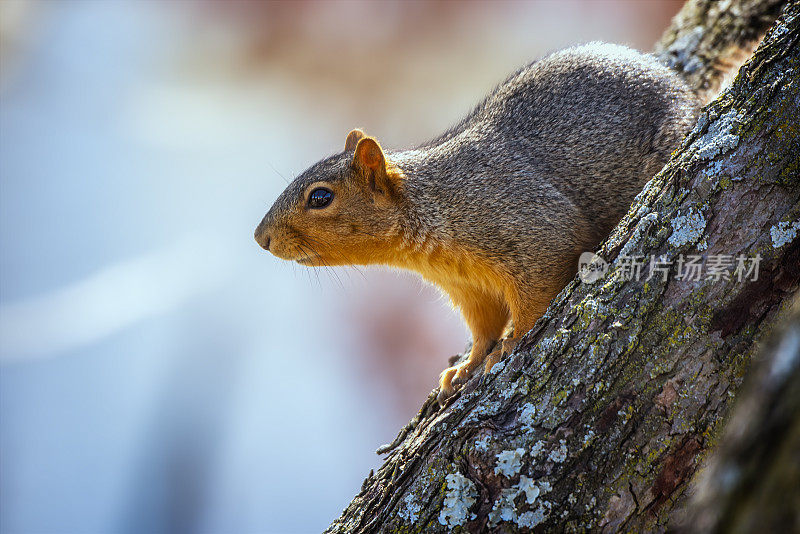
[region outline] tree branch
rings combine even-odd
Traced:
[[[445,532],[456,529],[474,532],[505,532],[528,528],[547,531],[620,530],[663,530],[682,511],[691,477],[713,446],[758,343],[800,284],[800,195],[797,115],[800,111],[798,46],[800,2],[793,1],[731,86],[701,114],[700,121],[662,171],[650,181],[598,253],[610,263],[609,273],[593,285],[574,280],[556,297],[546,313],[509,356],[484,379],[474,378],[440,411],[430,397],[402,440],[327,532]],[[760,276],[679,279],[678,264],[690,255],[699,255],[707,265],[719,256],[759,260]],[[659,274],[626,280],[621,276],[627,258],[639,255],[672,261],[667,278]],[[711,24],[728,24],[719,16]]]
[[[770,339],[747,380],[717,450],[700,476],[688,517],[677,524],[684,533],[733,532],[779,532],[800,531],[800,415],[800,298],[796,298],[788,317]]]

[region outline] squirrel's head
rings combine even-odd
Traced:
[[[357,129],[350,132],[346,139],[344,152],[320,161],[293,180],[272,206],[256,229],[255,238],[259,245],[279,258],[313,266],[381,263],[386,261],[385,255],[392,248],[390,243],[398,237],[404,215],[403,175],[401,171],[387,160],[378,142]]]

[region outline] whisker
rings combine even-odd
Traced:
[[[357,229],[352,231],[355,233],[358,233],[364,235],[366,235],[372,237],[376,239],[380,239],[380,237],[376,235],[361,229]]]
[[[352,259],[341,251],[334,250],[330,250],[330,253],[334,255],[343,260],[348,266],[354,268],[366,281],[367,279],[363,272],[352,260]],[[309,236],[305,236],[305,239],[309,240],[314,243],[318,245],[322,244],[317,240]],[[349,270],[344,271],[349,277]]]
[[[311,256],[312,254],[318,258],[315,258],[323,263],[323,267],[327,267],[327,265],[320,257],[320,255],[316,249],[308,242],[304,239],[300,238],[303,243],[304,248],[311,251],[311,253],[307,255]],[[322,287],[321,282],[319,277],[319,273],[317,269],[312,269],[319,283],[320,287]]]
[[[274,172],[276,172],[288,185],[290,182],[290,181],[286,179],[284,175],[278,171],[269,161],[265,162],[271,167]]]
[[[334,268],[331,266],[321,258],[318,258],[318,261],[321,261],[325,269],[337,282],[341,290],[344,291],[344,286],[340,278]]]
[[[339,285],[342,290],[344,290],[344,286],[340,278],[333,267],[323,260],[321,256],[308,240],[309,238],[313,242],[320,244],[313,239],[308,236],[303,236],[305,237],[301,238],[308,247],[310,247],[317,256],[318,261],[322,262],[323,266],[330,275],[335,278]]]
[[[306,256],[310,256],[317,253],[309,251],[303,244],[299,243],[297,245],[301,252],[303,252]],[[313,286],[313,284],[310,272],[311,269],[305,268],[304,270],[309,280],[309,284]],[[314,269],[314,276],[317,280],[318,286],[321,290],[322,286],[319,278],[318,273]]]

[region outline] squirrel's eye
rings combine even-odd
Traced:
[[[311,192],[308,198],[308,207],[315,209],[325,208],[333,199],[333,192],[325,188],[317,188]]]

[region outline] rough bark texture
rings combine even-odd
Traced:
[[[784,323],[771,338],[747,379],[717,448],[705,469],[699,476],[696,492],[687,518],[676,523],[680,533],[728,532],[745,534],[755,532],[800,532],[800,298],[796,298],[791,311]]]
[[[537,325],[485,379],[474,378],[441,410],[433,393],[395,443],[382,449],[389,454],[383,466],[365,480],[363,488],[328,532],[482,532],[619,530],[660,531],[684,516],[691,479],[715,444],[758,343],[787,307],[800,282],[800,126],[800,60],[797,41],[800,30],[800,1],[790,4],[732,85],[702,113],[697,125],[667,165],[645,188],[598,254],[611,264],[605,276],[591,285],[574,279],[556,298]],[[761,257],[759,277],[705,278],[715,256]],[[702,256],[707,265],[701,280],[677,279],[677,261],[691,254]],[[619,277],[626,257],[646,256],[641,279]],[[719,16],[703,23],[709,35],[722,35],[735,18]],[[647,280],[651,254],[673,262],[665,278],[659,271]],[[710,519],[724,527],[726,514]],[[707,1],[687,5],[688,14]],[[708,55],[709,74],[717,60]],[[763,4],[770,14],[775,9],[769,1]]]
[[[777,16],[784,4],[784,0],[742,0],[738,1],[698,0],[687,3],[678,15],[674,18],[670,27],[656,46],[656,55],[681,74],[705,102],[719,91],[720,85],[733,66],[740,65]]]

